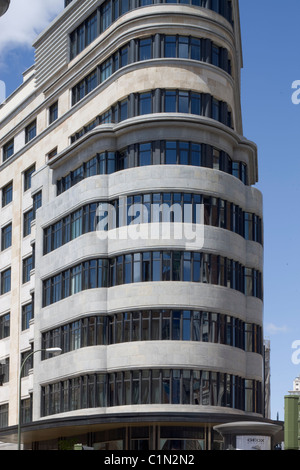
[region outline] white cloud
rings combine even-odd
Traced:
[[[285,333],[289,330],[288,329],[285,325],[283,326],[278,326],[274,324],[270,323],[268,324],[266,324],[264,330],[265,328],[265,333],[269,334],[267,335],[272,335],[276,334]]]
[[[8,51],[17,47],[24,47],[28,48],[32,46],[32,44],[37,36],[64,7],[64,0],[11,0],[9,9],[5,15],[0,18],[0,60]]]

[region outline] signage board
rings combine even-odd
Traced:
[[[263,450],[263,451],[272,449],[271,448],[271,438],[268,436],[264,436],[251,435],[247,436],[237,436],[236,439],[236,448],[240,450]]]

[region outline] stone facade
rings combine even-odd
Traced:
[[[166,193],[195,194],[228,202],[227,209],[239,206],[245,214],[254,214],[262,224],[262,195],[254,186],[258,179],[256,146],[243,136],[240,101],[240,70],[242,66],[238,1],[232,0],[232,23],[225,15],[222,2],[218,13],[210,1],[199,4],[156,4],[141,6],[133,2],[128,10],[104,29],[70,61],[70,36],[96,12],[101,22],[103,1],[73,0],[35,42],[36,63],[24,76],[24,83],[11,95],[0,109],[0,144],[2,148],[1,191],[13,180],[13,200],[1,208],[1,228],[12,222],[12,245],[0,253],[0,273],[11,267],[11,289],[0,297],[0,318],[10,312],[10,335],[0,340],[0,362],[9,358],[9,379],[0,389],[0,407],[9,405],[7,428],[0,434],[8,440],[18,419],[18,375],[21,354],[27,351],[44,349],[45,335],[87,318],[127,312],[172,310],[209,312],[229,316],[231,328],[238,320],[254,329],[251,344],[262,341],[263,315],[262,295],[250,295],[243,287],[236,289],[229,285],[232,280],[207,282],[158,281],[116,284],[90,289],[82,289],[48,305],[44,305],[45,283],[79,264],[98,258],[112,259],[134,253],[188,251],[222,257],[258,273],[262,284],[263,266],[263,244],[245,235],[245,220],[241,222],[243,230],[238,233],[228,220],[227,227],[206,223],[200,240],[161,238],[123,238],[124,226],[115,227],[115,236],[101,240],[96,229],[78,236],[45,254],[45,230],[83,206],[101,201],[108,202],[140,194]],[[239,418],[263,420],[263,356],[261,348],[251,350],[218,340],[199,341],[160,340],[95,344],[63,352],[59,357],[44,359],[40,352],[34,355],[34,366],[22,380],[22,399],[30,402],[30,417],[23,426],[23,440],[29,448],[35,442],[73,436],[69,425],[76,418],[94,417],[95,433],[107,430],[105,422],[112,423],[118,417],[119,426],[128,429],[141,415],[139,426],[155,426],[160,422],[171,424],[183,422],[196,430],[200,422],[206,434],[201,447],[214,448],[206,416],[216,424]],[[120,404],[112,400],[108,406],[79,406],[62,409],[52,402],[55,389],[78,377],[118,373],[125,377],[127,371],[171,371],[173,402],[128,403],[123,396]],[[153,38],[152,52],[168,36],[201,39],[202,45],[214,43],[216,54],[223,47],[231,64],[231,73],[208,61],[182,57],[166,57],[160,52],[146,60],[129,60],[88,92],[76,103],[72,105],[72,89],[116,52],[129,43],[132,52],[142,38]],[[216,372],[220,384],[225,373],[233,395],[236,380],[241,381],[244,394],[238,407],[231,401],[196,403],[191,392],[189,405],[175,399],[175,371],[180,370],[182,382],[186,371],[209,372],[211,382]],[[132,155],[132,166],[113,172],[85,175],[58,194],[57,183],[94,157],[111,151],[117,157],[146,142],[153,142],[152,165],[140,166]],[[167,164],[162,148],[163,142],[189,142],[203,145],[202,150],[214,148],[231,159],[225,169],[219,161],[199,165]],[[168,111],[162,104],[163,90],[176,90],[201,95],[202,108],[198,115],[179,109]],[[128,116],[86,128],[93,120],[128,99]],[[209,106],[204,109],[203,102],[209,97],[226,104],[231,116],[231,126],[215,118]],[[32,208],[33,198],[41,191],[43,204],[36,210],[29,235],[24,236],[24,213]],[[149,91],[153,92],[154,112],[140,115],[137,109],[138,96]],[[34,314],[26,329],[22,328],[22,307],[31,301],[34,297]],[[27,282],[22,283],[22,261],[33,253],[35,263]],[[36,135],[26,143],[26,127],[36,119]],[[24,174],[35,164],[29,190],[24,191]],[[14,153],[5,160],[5,145],[14,140]],[[232,168],[247,168],[243,182]],[[56,119],[50,119],[49,109],[58,102]],[[86,433],[86,423],[82,422],[77,434]],[[121,446],[133,448],[129,437]],[[50,420],[47,433],[41,424]],[[246,398],[247,382],[253,387]],[[223,385],[218,384],[220,394],[224,395]]]

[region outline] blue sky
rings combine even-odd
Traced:
[[[298,241],[300,237],[300,226],[296,209],[300,203],[300,161],[299,154],[300,106],[292,103],[292,83],[296,80],[300,80],[300,30],[299,26],[300,10],[300,0],[289,0],[283,4],[281,0],[240,0],[240,5],[244,66],[242,73],[242,104],[244,136],[258,145],[259,181],[256,187],[262,191],[264,199],[265,257],[264,279],[265,299],[264,313],[265,337],[271,341],[271,392],[272,418],[276,419],[278,411],[280,420],[284,420],[284,396],[292,387],[293,379],[300,374],[300,365],[292,363],[292,344],[300,338],[300,308],[298,304],[300,297],[299,273],[300,249]],[[0,40],[0,79],[6,83],[6,91],[9,95],[22,81],[22,72],[33,64],[33,52],[31,45],[35,37],[63,7],[63,0],[12,0],[10,11],[1,19]]]

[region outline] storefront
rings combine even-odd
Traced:
[[[278,424],[255,422],[235,422],[231,423],[228,423],[216,426],[213,429],[219,433],[224,438],[224,450],[242,450],[247,451],[260,450],[264,451],[269,450],[269,451],[274,449],[276,445],[282,443],[282,426]]]

